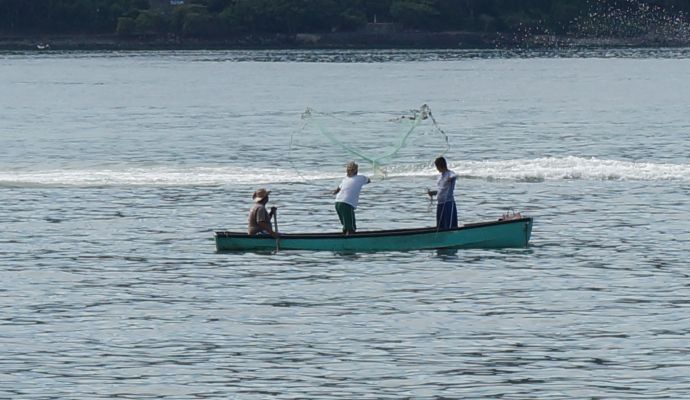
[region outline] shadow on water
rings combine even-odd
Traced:
[[[280,252],[274,249],[270,250],[216,250],[214,254],[225,255],[247,255],[270,256],[275,255]]]
[[[220,255],[240,255],[245,256],[249,255],[264,256],[289,255],[321,254],[331,254],[340,259],[352,261],[361,259],[361,254],[367,254],[366,252],[344,251],[333,252],[331,251],[313,251],[291,250],[280,250],[272,249],[270,250],[217,250],[213,253]]]
[[[482,250],[472,250],[456,248],[446,248],[434,250],[435,254],[435,257],[442,261],[449,262],[468,261],[467,254],[468,251],[473,251],[471,259],[477,255],[476,251],[480,251],[482,255],[478,259],[498,258],[502,258],[507,255],[531,255],[535,253],[531,245],[525,248],[486,249]]]
[[[459,259],[458,254],[459,249],[455,248],[444,248],[442,249],[437,249],[436,252],[436,257],[437,257],[443,261],[454,261]]]
[[[293,255],[300,255],[304,252],[293,250],[273,250],[217,250],[214,254],[223,255],[260,256]],[[364,259],[366,255],[376,254],[378,252],[338,251],[318,251],[307,253],[328,254],[332,255],[338,259],[348,261],[358,261]],[[457,261],[461,259],[461,255],[468,251],[467,249],[451,248],[443,248],[441,249],[431,250],[435,253],[435,257],[443,261]],[[491,255],[487,254],[487,257],[498,254],[510,255],[508,254],[523,255],[534,254],[533,245],[527,248],[517,249],[491,249],[483,250],[491,253]],[[427,250],[416,250],[412,251],[394,252],[397,254],[412,254],[429,251]]]

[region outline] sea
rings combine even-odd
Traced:
[[[0,399],[690,399],[690,48],[594,49],[528,50],[415,50],[49,51],[0,52]],[[345,175],[345,162],[355,159],[372,182],[363,188],[356,216],[359,231],[434,226],[436,208],[425,192],[437,184],[433,159],[442,153],[458,176],[455,194],[461,223],[490,221],[515,212],[535,218],[528,248],[355,253],[293,251],[220,253],[214,248],[214,230],[245,231],[253,190],[269,189],[281,232],[331,232],[340,230],[331,192]],[[410,119],[425,104],[431,112],[405,140]],[[323,116],[317,130],[310,116]],[[381,166],[370,162],[385,153]]]

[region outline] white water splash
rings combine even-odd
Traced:
[[[342,171],[321,170],[263,169],[223,166],[219,167],[200,167],[178,168],[163,167],[145,168],[53,170],[33,171],[0,171],[0,186],[69,186],[86,187],[109,186],[218,186],[240,184],[292,183],[322,180],[336,180],[342,177]],[[637,162],[568,156],[560,158],[552,157],[529,159],[472,161],[455,161],[450,167],[464,179],[507,180],[530,182],[561,180],[591,180],[596,181],[609,180],[632,181],[690,181],[690,164],[672,164]],[[438,174],[431,165],[399,166],[388,167],[385,174],[389,178],[399,177],[432,176]]]
[[[562,158],[549,157],[529,160],[515,160],[472,162],[459,163],[455,168],[455,172],[465,177],[487,179],[529,181],[562,180],[612,180],[635,181],[662,181],[671,180],[690,181],[690,164],[671,164],[636,162],[613,160],[605,160],[594,158],[585,158],[570,156]]]
[[[0,171],[0,185],[9,186],[116,186],[120,185],[129,186],[219,186],[229,184],[240,184],[282,182],[299,182],[305,179],[319,179],[323,177],[314,175],[300,176],[296,172],[277,169],[249,169],[230,166],[226,167],[201,167],[179,168],[159,167],[145,168],[103,169],[92,170],[88,169],[31,171],[20,171],[14,172]]]

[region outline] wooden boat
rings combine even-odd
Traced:
[[[338,233],[284,233],[277,239],[267,235],[249,235],[243,232],[215,231],[215,243],[218,251],[246,251],[301,250],[348,252],[403,251],[426,249],[469,248],[489,249],[494,248],[519,248],[527,246],[531,235],[533,220],[530,216],[512,219],[466,224],[450,230],[439,230],[435,227],[408,229],[373,231],[364,231],[349,235]]]

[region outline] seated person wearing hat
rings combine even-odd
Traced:
[[[265,206],[269,199],[270,192],[263,188],[261,188],[254,192],[252,197],[255,204],[254,204],[249,213],[248,224],[248,235],[266,234],[274,237],[278,236],[277,232],[274,232],[271,226],[271,220],[274,216],[276,211],[276,207],[271,207],[270,213],[267,211]]]

